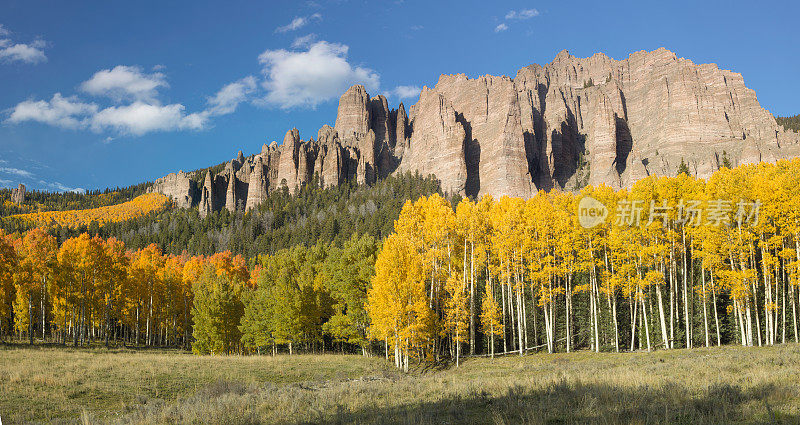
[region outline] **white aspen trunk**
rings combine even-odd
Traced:
[[[712,297],[714,316],[716,332],[717,340],[717,346],[721,346],[721,339],[720,328],[717,309],[716,289],[714,281],[714,275],[713,268],[710,272],[711,279]]]
[[[616,297],[612,298],[609,294],[607,297],[608,301],[613,317],[613,321],[615,333],[615,352],[619,352],[619,330],[617,316],[617,302]]]
[[[571,280],[572,274],[570,273],[567,278],[565,292],[565,318],[566,340],[566,352],[570,353],[571,349],[571,324],[570,320],[571,310]]]
[[[470,240],[470,245],[470,354],[475,355],[475,337],[476,333],[475,328],[475,318],[476,314],[475,301],[475,281],[474,258],[474,241]]]
[[[757,292],[757,279],[752,279],[751,285],[753,290],[752,301],[753,307],[752,309],[754,313],[756,325],[757,339],[758,347],[762,346],[762,340],[760,318],[758,313],[758,309],[756,296]]]
[[[792,312],[792,317],[793,323],[795,342],[796,343],[800,342],[800,340],[798,337],[798,324],[796,308],[796,294],[795,296],[796,287],[795,283],[790,283],[790,289]],[[798,274],[800,274],[800,234],[795,233],[795,237],[796,255],[797,260]]]
[[[781,329],[781,343],[784,344],[786,343],[786,288],[787,283],[786,279],[786,275],[787,274],[783,273],[783,279],[781,279]],[[780,272],[776,269],[776,279]],[[780,268],[785,271],[785,266]],[[775,265],[778,267],[778,264]]]
[[[685,325],[685,330],[686,348],[692,348],[691,333],[691,325],[689,317],[689,303],[688,280],[687,266],[685,230],[682,227],[682,244],[683,288],[683,301]]]
[[[460,345],[460,344],[458,340],[458,335],[457,335],[455,343],[455,348],[456,366],[458,369],[459,365]]]
[[[543,306],[544,317],[545,323],[545,332],[546,344],[548,351],[548,353],[552,353],[552,350],[550,344],[550,326],[549,322],[550,322],[549,316],[547,312],[547,307]]]
[[[151,284],[149,299],[148,315],[147,319],[146,328],[146,345],[149,346],[151,345],[151,321],[152,317],[153,303],[152,286]]]
[[[523,327],[522,322],[521,305],[522,303],[520,291],[516,289],[517,297],[517,315],[518,327],[517,325],[518,331],[518,343],[519,353],[521,357],[524,351],[523,338],[523,333],[522,331]]]
[[[739,330],[740,338],[742,346],[747,346],[746,339],[746,334],[743,321],[741,309],[742,309],[738,300],[734,299],[734,314],[737,326]]]
[[[407,352],[410,347],[409,342],[408,344],[408,339],[406,339],[406,353],[404,353],[404,372],[408,372],[409,368],[409,356],[408,352]]]
[[[590,351],[594,351],[595,342],[594,333],[595,325],[594,318],[595,320],[594,313],[594,285],[592,276],[590,274],[590,289],[589,312],[588,316],[590,323]]]
[[[638,304],[636,301],[635,293],[631,300],[631,344],[630,351],[633,351],[635,347],[636,319],[637,317]]]
[[[508,351],[507,344],[507,329],[508,329],[506,321],[506,304],[505,285],[502,284],[502,281],[500,281],[498,286],[502,287],[501,288],[502,307],[503,321],[503,351],[506,352]]]
[[[516,344],[516,333],[519,329],[515,329],[517,326],[514,309],[515,311],[513,292],[511,283],[511,279],[508,262],[506,264],[506,272],[507,281],[506,279],[508,303],[509,322],[511,329],[511,335],[512,349]]]
[[[642,320],[644,324],[647,344],[647,351],[650,352],[651,350],[651,342],[650,337],[648,320],[646,308],[645,307],[644,297],[643,294],[641,298],[642,310]]]
[[[773,337],[772,332],[773,328],[772,323],[772,314],[770,310],[770,303],[772,302],[771,285],[769,281],[768,271],[765,265],[766,258],[765,257],[767,253],[763,245],[763,235],[761,236],[762,274],[765,291],[764,292],[764,301],[763,306],[765,318],[765,345],[772,345],[773,341]],[[756,298],[756,293],[754,290],[754,298]]]
[[[790,282],[789,287],[791,302],[792,312],[792,316],[794,335],[795,343],[800,342],[798,338],[798,328],[796,306],[795,285]]]
[[[663,298],[661,289],[661,285],[656,285],[656,291],[658,307],[660,324],[661,331],[662,341],[664,345],[665,349],[669,349],[669,339],[667,331],[665,316],[663,304]]]
[[[750,305],[749,301],[745,299],[745,304],[746,316],[747,324],[746,322],[747,328],[748,346],[753,346],[753,334],[752,317]]]
[[[707,297],[705,281],[705,270],[701,263],[701,275],[703,298],[702,296],[703,308],[704,329],[705,337],[705,346],[710,348],[709,328],[708,324],[707,303]]]
[[[43,276],[41,288],[40,304],[41,322],[41,328],[42,342],[45,343],[46,331],[46,308],[45,310],[46,302],[46,296],[47,292],[46,287],[46,280]]]
[[[677,308],[675,301],[676,301],[676,271],[677,267],[674,252],[675,247],[674,238],[671,239],[670,260],[670,321],[669,325],[670,337],[669,339],[670,343],[670,348],[674,348],[674,343],[675,339],[674,330],[675,313]]]

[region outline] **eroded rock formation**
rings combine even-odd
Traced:
[[[15,204],[20,205],[25,203],[26,195],[26,186],[20,183],[17,188],[12,189],[11,195],[11,199]]]
[[[410,171],[436,175],[445,191],[474,196],[482,195],[531,197],[539,189],[577,190],[588,184],[626,187],[647,175],[675,175],[682,160],[697,177],[707,177],[727,161],[734,165],[800,156],[800,134],[780,128],[771,114],[760,106],[753,91],[745,87],[742,75],[709,64],[697,65],[663,48],[650,52],[640,51],[619,62],[600,53],[588,58],[576,58],[562,50],[550,65],[535,64],[519,70],[513,78],[489,75],[471,79],[462,74],[441,76],[433,88],[426,87],[407,114],[403,104],[391,110],[385,96],[370,97],[362,85],[354,85],[341,96],[334,127],[323,125],[316,138],[303,141],[297,129],[287,131],[282,144],[264,145],[260,153],[246,157],[240,151],[218,176],[208,172],[201,187],[182,172],[159,179],[152,189],[173,197],[180,206],[197,205],[203,213],[224,208],[231,210],[250,210],[275,190],[296,190],[316,177],[325,186],[337,185],[351,179],[368,185],[395,172]]]

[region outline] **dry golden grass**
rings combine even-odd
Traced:
[[[468,359],[460,366],[398,374],[383,359],[336,355],[260,357],[204,357],[162,352],[113,352],[55,349],[0,349],[0,415],[12,423],[31,421],[80,421],[88,422],[155,423],[221,423],[230,424],[277,423],[428,423],[553,424],[570,423],[623,424],[668,423],[695,424],[726,423],[800,423],[800,346],[794,344],[776,347],[754,348],[731,347],[648,353],[597,354],[588,352],[489,359]]]

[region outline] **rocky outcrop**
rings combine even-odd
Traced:
[[[234,175],[233,171],[229,169],[228,172],[227,187],[225,201],[225,208],[232,212],[235,211],[237,202],[236,191],[236,182],[237,180]]]
[[[161,193],[170,197],[175,202],[178,207],[185,208],[191,207],[195,203],[196,183],[190,179],[188,175],[181,170],[177,173],[173,173],[156,180],[148,191]]]
[[[576,58],[562,50],[550,65],[534,64],[519,70],[514,77],[443,75],[433,88],[424,88],[418,101],[407,111],[403,104],[392,110],[384,96],[371,97],[361,85],[352,86],[340,98],[334,126],[323,125],[315,139],[302,140],[297,128],[287,132],[281,145],[264,145],[258,154],[245,157],[241,151],[217,177],[207,173],[203,186],[197,189],[185,173],[172,174],[158,180],[152,189],[172,196],[180,206],[198,205],[202,213],[226,208],[232,211],[251,210],[277,189],[295,191],[316,178],[326,187],[352,180],[368,185],[395,172],[409,171],[436,175],[445,191],[473,196],[485,195],[529,197],[541,189],[578,190],[587,184],[626,187],[649,175],[675,175],[682,160],[697,177],[707,177],[728,161],[733,165],[800,156],[800,136],[777,125],[773,116],[759,105],[754,92],[746,87],[741,75],[709,64],[697,65],[665,49],[632,53],[627,59],[615,60],[599,53],[589,58]]]
[[[200,214],[203,217],[209,213],[215,210],[214,199],[213,177],[210,169],[206,174],[203,186],[201,189],[200,202],[199,208]]]
[[[258,156],[256,160],[252,171],[249,176],[248,189],[248,193],[245,206],[246,211],[248,211],[266,200],[268,192],[266,179],[264,176],[264,166],[262,156]],[[262,148],[262,154],[264,152]]]
[[[466,185],[468,176],[465,155],[466,132],[462,123],[458,121],[456,111],[443,95],[437,91],[426,88],[421,94],[420,99],[415,108],[417,115],[414,122],[415,130],[410,143],[410,148],[404,152],[399,171],[419,171],[422,175],[435,174],[440,181],[443,189],[450,192],[463,193]]]
[[[12,189],[11,199],[15,204],[20,205],[24,203],[26,198],[26,186],[20,183],[17,188]]]

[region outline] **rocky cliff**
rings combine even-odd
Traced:
[[[576,190],[590,183],[626,187],[647,175],[675,175],[682,160],[697,177],[707,177],[727,160],[733,165],[800,156],[800,135],[778,125],[773,116],[759,105],[754,91],[747,88],[741,75],[710,64],[698,65],[663,48],[650,52],[640,51],[619,62],[600,53],[588,58],[577,58],[562,50],[550,65],[535,64],[519,70],[514,78],[488,75],[472,79],[462,74],[441,76],[434,88],[424,88],[418,101],[406,112],[403,104],[391,110],[384,96],[371,97],[360,84],[352,87],[341,96],[334,127],[323,126],[315,138],[303,142],[296,128],[287,132],[281,145],[264,146],[261,152],[246,158],[241,153],[217,176],[207,175],[201,188],[184,173],[172,174],[158,180],[152,189],[173,197],[180,206],[198,206],[203,213],[217,209],[248,210],[264,200],[269,192],[284,186],[292,191],[317,176],[323,185],[336,185],[350,179],[369,184],[394,172],[411,171],[436,175],[445,191],[474,196],[487,194],[529,197],[540,189]]]

